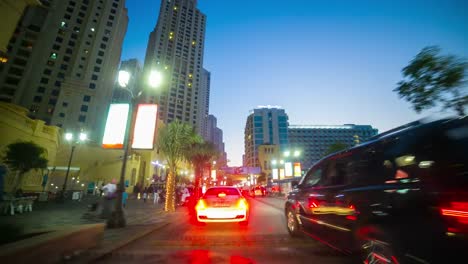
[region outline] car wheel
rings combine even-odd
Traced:
[[[289,234],[293,237],[299,237],[301,233],[300,232],[299,228],[299,224],[296,218],[296,216],[292,209],[288,209],[286,212],[286,217],[287,227]]]
[[[395,247],[394,243],[391,243],[389,237],[381,230],[376,229],[373,233],[366,234],[360,241],[361,249],[361,263],[372,264],[397,264],[402,263],[397,250]]]

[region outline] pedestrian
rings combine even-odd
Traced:
[[[159,193],[158,188],[154,187],[153,188],[153,202],[154,204],[158,204],[159,202]]]
[[[127,202],[128,198],[128,194],[125,189],[122,194],[122,204],[125,209]]]
[[[116,191],[117,191],[116,181],[114,178],[111,182],[102,187],[104,194],[102,201],[103,206],[102,207],[101,218],[105,218],[109,217],[112,211],[112,205],[114,204],[113,202],[117,195]]]
[[[149,188],[145,187],[143,193],[143,198],[145,204],[148,196],[148,189]]]

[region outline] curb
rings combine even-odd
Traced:
[[[89,249],[91,250],[83,253],[83,259],[76,259],[81,263],[85,262],[88,263],[97,261],[101,260],[110,255],[115,251],[133,242],[134,241],[146,236],[155,231],[162,229],[170,224],[169,222],[163,222],[158,224],[153,227],[146,229],[131,236],[124,240],[118,241],[105,248],[97,250],[93,252],[93,249]]]

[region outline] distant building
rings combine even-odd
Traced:
[[[253,167],[260,167],[260,163],[258,157],[258,147],[265,144],[278,145],[280,149],[286,148],[288,144],[288,134],[287,130],[288,126],[288,117],[284,109],[273,106],[262,106],[253,110],[252,110],[246,121],[244,140],[245,151],[244,166]]]
[[[206,126],[206,132],[203,136],[206,141],[211,142],[214,144],[217,150],[221,155],[218,160],[218,164],[226,165],[227,161],[227,156],[225,150],[225,145],[223,141],[223,131],[219,128],[217,126],[217,120],[215,116],[213,115],[208,115],[205,120]]]
[[[119,71],[124,71],[128,73],[130,77],[128,83],[126,87],[121,87],[117,80],[113,91],[112,102],[116,103],[129,102],[131,101],[131,97],[140,91],[141,87],[140,88],[141,82],[141,75],[142,69],[140,64],[137,59],[130,59],[122,62]]]
[[[331,145],[338,142],[343,143],[350,147],[364,141],[378,133],[378,130],[369,125],[362,125],[346,124],[344,125],[291,125],[288,129],[288,133],[290,148],[300,150],[300,154],[299,158],[303,169],[307,169],[323,157],[325,153]]]
[[[265,175],[266,176],[266,180],[274,178],[273,177],[273,170],[278,166],[274,166],[277,164],[272,164],[272,160],[279,163],[281,159],[281,155],[279,145],[260,145],[258,148],[258,157],[260,166],[262,171]]]
[[[148,94],[148,101],[158,103],[160,107],[159,112],[162,121],[167,124],[175,120],[179,120],[193,125],[201,133],[204,119],[207,113],[206,99],[203,89],[207,87],[202,85],[203,79],[203,62],[205,39],[206,16],[198,9],[196,0],[166,1],[161,1],[159,15],[155,29],[150,33],[144,65],[144,75],[148,74],[153,70],[161,71],[164,82],[157,92]]]
[[[28,109],[30,118],[43,120],[47,124],[58,126],[68,130],[86,130],[91,139],[98,141],[103,130],[120,59],[123,39],[127,29],[128,19],[125,1],[43,1],[41,6],[34,6],[27,8],[9,44],[12,47],[7,50],[8,62],[0,64],[0,100],[20,105]]]

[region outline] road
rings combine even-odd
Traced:
[[[203,226],[197,226],[190,224],[185,212],[181,212],[179,217],[165,228],[154,232],[124,247],[102,259],[98,263],[189,263],[315,263],[350,263],[349,258],[338,253],[318,242],[307,239],[291,239],[285,227],[285,220],[278,202],[273,200],[276,198],[256,198],[250,200],[251,216],[249,226],[243,227],[237,224],[210,224]],[[267,203],[268,199],[273,202]]]

